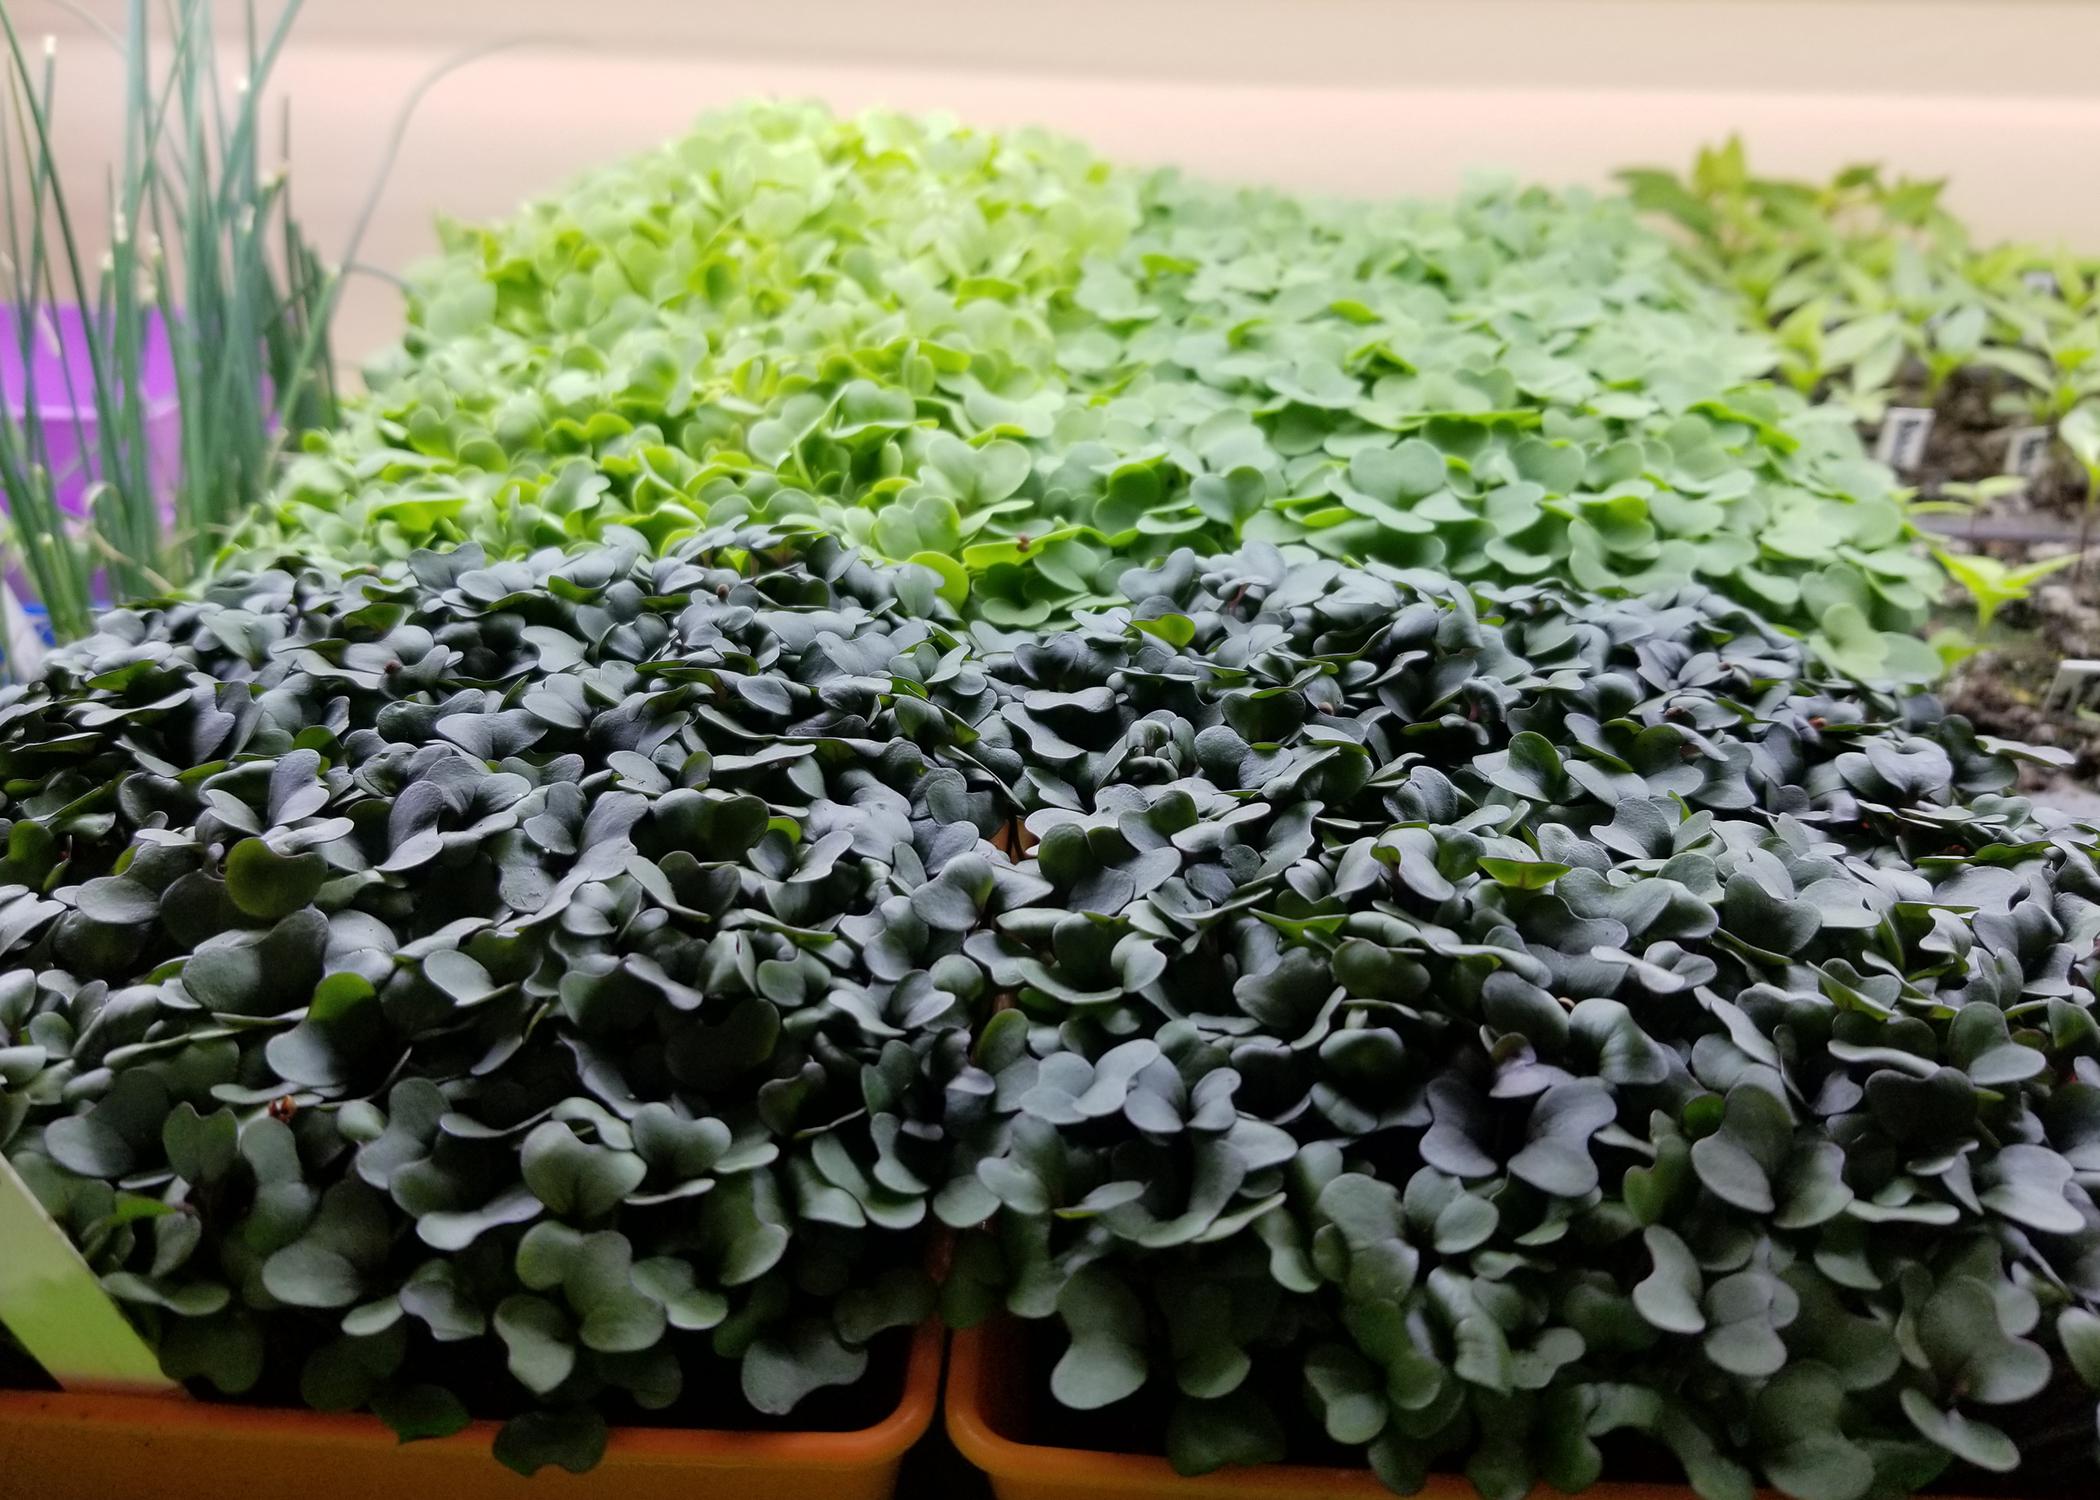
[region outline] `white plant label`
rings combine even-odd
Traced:
[[[2085,659],[2066,659],[2061,662],[2042,700],[2042,711],[2068,717],[2080,709],[2090,706],[2100,694],[2100,661]]]
[[[2029,426],[2013,430],[2008,436],[2003,473],[2031,481],[2039,477],[2042,472],[2048,452],[2050,432],[2046,426]]]
[[[2050,269],[2030,269],[2022,274],[2023,285],[2032,293],[2043,296],[2055,296],[2059,294],[2060,288],[2055,274]]]
[[[101,1286],[97,1276],[6,1159],[0,1155],[0,1318],[28,1353],[64,1388],[168,1392],[180,1389],[162,1374],[157,1358]]]
[[[1926,408],[1891,408],[1885,413],[1875,450],[1876,458],[1901,474],[1915,471],[1923,461],[1934,422],[1934,411]]]

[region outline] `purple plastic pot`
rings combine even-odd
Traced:
[[[64,513],[77,517],[85,513],[89,488],[101,477],[101,453],[86,316],[77,306],[37,306],[26,377],[21,344],[22,308],[0,305],[0,394],[11,417],[25,429],[33,422],[42,428],[57,504]],[[170,511],[180,457],[180,431],[175,374],[165,326],[159,312],[148,312],[144,331],[141,376],[146,418],[148,476],[165,512]]]

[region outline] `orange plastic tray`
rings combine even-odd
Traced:
[[[480,1422],[451,1437],[402,1445],[373,1417],[198,1402],[181,1397],[0,1392],[0,1495],[9,1500],[106,1500],[127,1495],[153,1500],[222,1500],[238,1495],[283,1500],[540,1500],[590,1496],[614,1500],[889,1500],[902,1457],[930,1425],[938,1401],[943,1341],[939,1326],[928,1323],[913,1338],[898,1407],[875,1426],[852,1432],[764,1433],[658,1428],[615,1428],[601,1464],[580,1477],[551,1467],[528,1480],[501,1466],[489,1453],[497,1423]]]
[[[1196,1478],[1178,1476],[1164,1458],[1037,1445],[1017,1440],[1015,1433],[1025,1431],[1031,1386],[1020,1361],[1020,1342],[1011,1324],[997,1321],[953,1336],[944,1400],[948,1433],[958,1450],[990,1479],[997,1500],[1395,1500],[1368,1469],[1280,1465],[1227,1469]],[[1698,1500],[1688,1486],[1602,1482],[1585,1491],[1581,1500]],[[1459,1476],[1431,1475],[1416,1500],[1479,1500],[1470,1482]],[[1531,1500],[1568,1500],[1561,1493],[1541,1484]],[[1760,1492],[1761,1500],[1784,1500],[1772,1492]]]
[[[1367,1470],[1284,1465],[1228,1469],[1194,1479],[1178,1476],[1164,1458],[1038,1445],[1018,1440],[1014,1434],[1025,1431],[1030,1385],[1021,1363],[1021,1342],[1012,1323],[996,1321],[953,1335],[945,1393],[946,1429],[959,1452],[989,1477],[998,1500],[1184,1500],[1393,1500],[1392,1493]],[[1422,1494],[1428,1500],[1478,1500],[1466,1481],[1432,1478]]]

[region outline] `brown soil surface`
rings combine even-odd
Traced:
[[[2005,472],[2011,434],[2039,423],[2028,411],[1998,411],[2001,402],[2019,397],[2023,388],[1990,368],[1957,371],[1933,400],[1929,398],[1922,372],[1910,371],[1889,398],[1891,407],[1930,407],[1936,414],[1923,460],[1917,470],[1899,477],[1925,497],[1937,496],[1948,482],[1974,483]],[[2042,473],[2021,493],[1993,503],[1990,514],[2077,512],[2084,500],[2084,479],[2067,450],[2051,439]],[[1870,448],[1879,427],[1863,429]]]
[[[2055,572],[2036,586],[2031,599],[2003,607],[1978,652],[1961,665],[1941,693],[1949,711],[1966,715],[1982,733],[2064,749],[2076,758],[2062,773],[2023,765],[2023,789],[2074,811],[2092,813],[2094,789],[2100,786],[2100,704],[2093,711],[2045,711],[2041,705],[2064,659],[2100,659],[2100,547],[2095,547],[2084,568]],[[1924,458],[1916,472],[1900,476],[1926,498],[1937,496],[1949,482],[1974,483],[2004,472],[2010,435],[2036,422],[2027,412],[2000,410],[2019,394],[2014,381],[1990,369],[1957,371],[1933,400],[1928,398],[1922,372],[1913,368],[1891,398],[1891,406],[1932,406],[1936,415]],[[1936,519],[1954,550],[1988,552],[2015,566],[2073,549],[2060,542],[2037,544],[2011,539],[2026,524],[2034,530],[2066,532],[2082,518],[2086,495],[2085,479],[2066,449],[2051,439],[2043,472],[2020,492],[1995,500],[1979,512],[1973,534],[1960,519]],[[1965,598],[1951,598],[1944,622],[1973,632],[1974,611]]]
[[[2046,712],[2041,705],[2060,664],[2065,659],[2100,659],[2100,555],[2090,556],[2082,577],[2075,568],[2059,572],[2038,583],[2031,600],[2005,607],[1985,637],[1985,648],[1962,664],[1941,694],[1949,710],[1969,717],[1983,733],[2064,749],[2077,759],[2060,777],[2027,767],[2030,791],[2059,780],[2088,790],[2100,785],[2100,711]],[[1973,629],[1973,617],[1965,607],[1949,621]]]

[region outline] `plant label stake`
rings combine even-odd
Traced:
[[[2040,476],[2048,450],[2050,431],[2046,426],[2030,426],[2016,429],[2008,435],[2003,473],[2031,482]]]
[[[163,1375],[157,1358],[100,1285],[91,1268],[5,1158],[0,1155],[0,1319],[35,1360],[65,1389],[118,1389],[143,1392],[174,1392],[181,1388]]]
[[[2038,268],[2028,270],[2022,274],[2022,283],[2029,292],[2039,296],[2053,297],[2059,295],[2060,289],[2055,273],[2047,269]]]
[[[1934,412],[1927,408],[1899,408],[1887,410],[1878,438],[1875,452],[1878,460],[1900,473],[1914,472],[1922,462],[1934,423]]]
[[[2061,661],[2051,682],[2042,699],[2041,707],[2044,713],[2069,717],[2100,699],[2100,660],[2084,659],[2066,659]]]

